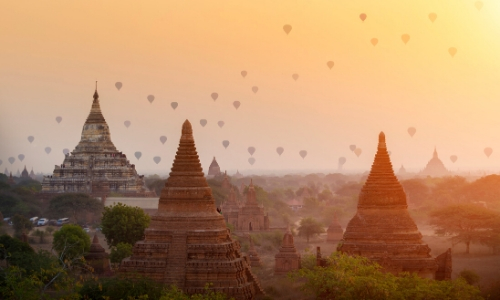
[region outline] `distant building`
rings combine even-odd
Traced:
[[[21,174],[21,179],[29,179],[31,178],[26,168],[26,166],[25,166]]]
[[[403,175],[407,173],[406,170],[402,164],[398,172],[399,175]]]
[[[290,207],[288,208],[293,209],[291,210],[296,211],[302,209],[304,204],[303,203],[303,202],[296,199],[293,199],[285,203]]]
[[[222,188],[226,190],[229,190],[231,188],[231,184],[227,175],[227,174],[226,170],[224,173],[224,177],[222,183]]]
[[[428,176],[441,177],[443,176],[450,175],[450,173],[445,167],[442,161],[438,158],[438,154],[435,147],[434,151],[433,156],[429,162],[427,164],[423,171],[420,172],[420,175]]]
[[[209,167],[208,174],[207,178],[212,178],[221,174],[220,168],[217,162],[215,157],[213,157],[213,159]]]
[[[15,182],[12,176],[12,175],[11,171],[10,174],[9,178],[7,182],[9,185],[15,185]]]
[[[239,174],[239,170],[237,170],[236,174],[232,176],[237,179],[244,177],[243,176],[240,172]]]
[[[35,180],[36,178],[36,176],[33,170],[33,167],[29,175],[31,178],[31,179]]]
[[[275,267],[274,271],[275,275],[282,275],[292,271],[297,270],[301,268],[301,256],[297,251],[294,245],[294,240],[289,228],[288,228],[283,238],[282,244],[279,250],[279,253],[275,255]]]

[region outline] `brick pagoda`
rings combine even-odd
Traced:
[[[294,245],[294,241],[293,236],[289,228],[288,228],[283,238],[282,244],[279,250],[279,253],[275,255],[275,275],[279,275],[286,274],[291,271],[293,271],[301,268],[301,256],[297,251]]]

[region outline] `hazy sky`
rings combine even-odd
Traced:
[[[402,163],[409,170],[421,170],[430,158],[435,145],[445,165],[452,170],[487,169],[496,172],[500,166],[500,0],[484,0],[480,10],[475,0],[421,0],[417,1],[325,0],[265,1],[261,0],[189,1],[14,1],[0,0],[0,171],[22,169],[25,164],[36,171],[51,172],[54,165],[62,163],[64,147],[73,150],[79,140],[83,124],[90,110],[96,79],[104,116],[109,124],[114,145],[135,163],[139,172],[169,172],[179,140],[182,122],[187,118],[192,122],[196,142],[205,172],[214,155],[223,169],[244,171],[259,170],[336,170],[339,157],[346,157],[345,171],[368,170],[373,160],[379,131],[385,131],[393,165],[398,170]],[[254,166],[248,164],[248,146],[256,147]],[[359,158],[348,148],[352,143],[363,150]],[[484,147],[493,147],[493,153],[488,159],[483,152]],[[411,125],[418,130],[412,138],[406,130]],[[293,27],[288,36],[282,28],[286,23]],[[286,149],[280,158],[276,152],[278,145]],[[400,37],[409,33],[410,39],[406,45]],[[458,49],[453,58],[447,50],[451,47]],[[153,162],[154,155],[163,158],[159,165]],[[458,155],[457,163],[451,164],[450,155]],[[299,150],[306,150],[309,154],[302,160]],[[120,91],[114,87],[117,81],[124,83]],[[133,156],[136,151],[143,152],[139,161]],[[433,23],[429,19],[430,12],[438,15]],[[208,119],[208,124],[202,128],[199,119]],[[156,96],[152,104],[146,99],[149,94]],[[168,136],[164,146],[159,139],[161,135]],[[222,145],[223,139],[231,142],[226,150]],[[233,107],[233,101],[242,102],[238,110]],[[362,12],[368,16],[364,22],[358,17]],[[215,102],[210,95],[214,92],[220,95]],[[376,47],[371,44],[371,38],[379,39]],[[173,101],[178,102],[177,110],[170,108]],[[12,166],[8,161],[9,156],[17,159]],[[25,155],[23,163],[16,157],[21,153]],[[36,139],[30,144],[26,138],[31,135]],[[335,61],[330,71],[326,61]],[[243,69],[249,73],[244,79],[240,73]],[[217,124],[219,120],[226,122],[222,129]],[[44,150],[46,146],[53,148],[49,155]],[[258,93],[252,93],[252,86],[258,86]],[[132,122],[128,129],[124,125],[125,120]],[[296,73],[300,77],[295,81],[291,75]],[[60,125],[54,119],[62,116]]]

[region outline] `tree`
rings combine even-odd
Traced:
[[[469,254],[470,244],[484,242],[488,237],[489,232],[493,230],[499,217],[499,214],[482,206],[471,204],[456,204],[454,205],[450,205],[434,211],[430,214],[431,218],[430,223],[435,228],[436,232],[448,235],[451,235],[453,244],[461,243],[465,243],[466,247],[466,254]]]
[[[324,233],[325,231],[321,224],[311,217],[306,217],[308,218],[304,218],[300,221],[300,225],[298,229],[300,237],[301,236],[305,236],[307,240],[308,244],[309,242],[309,238],[314,235],[321,234],[319,233]]]
[[[110,259],[111,263],[120,264],[123,259],[132,255],[132,251],[133,245],[126,243],[118,243],[117,245],[111,248]]]
[[[128,206],[121,203],[107,207],[105,207],[102,216],[101,224],[103,233],[109,246],[115,246],[121,243],[127,243],[133,245],[144,236],[144,230],[150,225],[150,218],[141,208]]]
[[[78,216],[81,216],[80,219],[83,219],[85,213],[90,213],[94,215],[94,216],[99,215],[103,208],[103,203],[99,200],[93,198],[87,194],[79,193],[67,193],[55,197],[51,200],[49,206],[48,211],[51,216],[55,218],[67,217],[71,217],[73,221],[78,222]]]
[[[16,236],[20,236],[24,231],[25,235],[29,233],[33,227],[33,223],[27,218],[21,215],[17,214],[12,218],[13,224],[13,226],[15,233]]]
[[[459,277],[463,278],[469,285],[473,285],[479,282],[480,280],[480,276],[475,272],[471,270],[465,269],[459,273]]]
[[[400,181],[402,185],[407,196],[408,202],[409,203],[417,205],[421,205],[429,198],[430,190],[424,179],[416,178],[405,180]]]
[[[53,245],[53,249],[57,251],[59,255],[63,257],[63,259],[69,259],[71,260],[80,257],[90,249],[90,245],[91,243],[90,238],[86,232],[78,225],[67,224],[63,226],[62,225],[61,229],[54,233]]]

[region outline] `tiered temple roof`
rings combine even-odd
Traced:
[[[222,173],[221,172],[220,168],[217,162],[215,157],[213,157],[213,159],[209,167],[207,176],[210,177],[218,176]]]
[[[134,245],[132,257],[124,259],[120,267],[120,273],[131,274],[137,273],[169,285],[174,284],[188,294],[203,293],[206,283],[212,283],[211,290],[222,292],[236,299],[254,299],[255,295],[263,291],[251,271],[248,260],[240,251],[239,241],[233,241],[226,226],[223,216],[217,212],[211,190],[205,178],[195,146],[191,124],[186,120],[182,127],[182,135],[169,177],[161,193],[157,213],[153,216],[149,227],[145,231],[145,238]]]
[[[100,244],[98,239],[97,234],[95,234],[89,251],[84,257],[87,264],[91,266],[96,274],[100,274],[107,273],[111,272],[109,258],[109,254],[105,252],[105,250]]]
[[[258,267],[262,266],[262,264],[259,256],[254,246],[253,240],[251,236],[249,234],[249,240],[250,244],[248,254],[249,259],[251,267]]]
[[[112,192],[128,196],[155,196],[154,192],[147,191],[144,181],[143,176],[138,175],[134,164],[130,164],[125,154],[117,150],[111,140],[110,131],[101,111],[97,87],[93,97],[91,110],[83,126],[80,142],[71,153],[66,154],[63,162],[60,166],[56,165],[52,176],[43,176],[41,197],[49,197],[54,194],[72,192],[82,192],[97,196],[105,196]]]
[[[227,175],[227,174],[226,170],[224,173],[224,177],[222,183],[222,188],[226,190],[229,190],[231,188],[231,184]]]
[[[30,179],[30,176],[26,168],[26,166],[24,166],[24,168],[21,174],[21,178],[24,179]]]
[[[294,246],[294,242],[293,235],[288,227],[283,239],[282,244],[279,250],[279,253],[275,255],[275,275],[285,274],[291,271],[295,270],[300,269],[301,265],[301,257]]]
[[[343,239],[343,230],[338,220],[336,213],[335,215],[332,222],[329,226],[327,230],[327,242],[337,242]]]
[[[382,264],[388,272],[398,273],[403,271],[416,272],[420,276],[426,278],[434,278],[438,267],[436,260],[430,256],[430,248],[422,240],[422,236],[415,223],[408,212],[405,192],[394,174],[385,142],[385,136],[382,131],[379,136],[378,149],[369,175],[360,193],[356,215],[348,223],[340,250],[345,253],[364,256]]]
[[[422,170],[420,174],[422,175],[439,177],[449,175],[450,173],[446,168],[443,163],[438,157],[438,153],[435,147],[433,154],[433,156],[424,169],[425,170]]]

